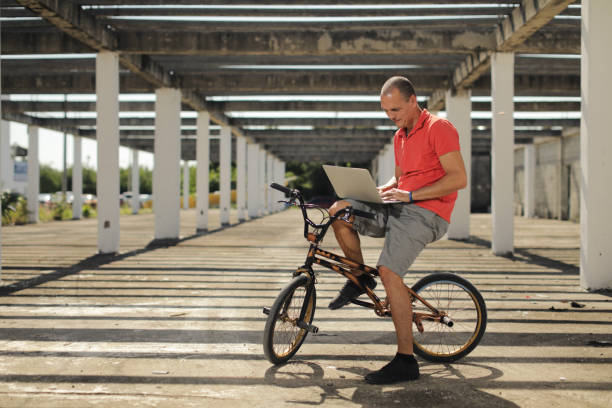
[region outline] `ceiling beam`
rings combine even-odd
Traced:
[[[330,111],[334,112],[341,111],[347,112],[354,111],[380,111],[380,104],[377,100],[372,102],[356,101],[231,101],[225,102],[207,101],[208,110],[221,112],[244,111]],[[13,101],[3,100],[1,110],[14,113],[27,112],[96,112],[96,102],[82,102],[70,101],[64,102],[42,101]],[[514,111],[580,111],[581,107],[580,102],[553,102],[549,101],[541,102],[518,102],[514,103]],[[120,103],[120,112],[151,112],[155,111],[155,102],[126,101]],[[472,111],[491,111],[491,106],[490,102],[472,102]],[[192,111],[190,107],[183,105],[181,111]],[[230,123],[238,123],[241,119],[230,119]]]
[[[523,0],[498,26],[496,30],[496,51],[505,52],[513,52],[531,36],[576,0]],[[482,75],[489,72],[491,51],[481,51],[467,57],[465,61],[453,72],[450,90],[469,89]],[[442,109],[444,105],[445,90],[437,90],[428,101],[428,107],[433,111]]]
[[[323,30],[274,32],[218,32],[177,30],[167,31],[156,31],[154,35],[144,26],[141,31],[128,30],[116,33],[117,48],[112,49],[125,54],[136,54],[161,55],[165,54],[216,57],[252,56],[263,57],[274,55],[286,57],[315,56],[319,58],[346,56],[359,59],[368,55],[398,56],[405,60],[407,56],[473,54],[478,51],[495,50],[496,44],[491,31],[465,29],[459,32],[450,29],[438,30],[423,28],[409,30],[400,28],[383,30],[347,31],[340,32]],[[73,39],[65,33],[51,31],[29,32],[12,31],[5,28],[2,32],[2,50],[3,54],[74,53],[88,53],[99,49]],[[580,31],[559,30],[534,34],[533,38],[515,47],[517,52],[528,53],[580,53]]]
[[[381,86],[389,75],[352,75],[328,73],[315,73],[308,75],[294,75],[288,74],[243,76],[239,75],[194,75],[181,77],[181,95],[205,92],[210,95],[284,95],[288,94],[299,95],[327,95],[332,89],[335,94],[354,95],[378,95]],[[77,73],[51,76],[39,75],[19,75],[19,73],[7,73],[3,70],[2,74],[3,93],[10,94],[73,93],[95,93],[95,76],[91,74],[83,74]],[[580,96],[580,75],[541,75],[515,74],[515,96]],[[125,93],[152,93],[155,88],[153,84],[136,75],[120,75],[120,89]],[[420,77],[415,85],[418,95],[427,96],[439,88],[442,83],[448,84],[447,78],[434,75]],[[490,76],[479,77],[472,87],[473,96],[490,94]],[[208,106],[203,98],[198,106],[204,111]],[[185,103],[195,110],[192,104]]]
[[[467,54],[479,47],[492,49],[496,46],[493,37],[488,32],[464,30],[456,33],[449,30],[421,29],[392,29],[363,31],[336,31],[320,30],[279,32],[270,30],[270,25],[263,25],[266,31],[244,32],[233,32],[226,30],[216,32],[176,30],[166,31],[156,31],[154,36],[144,30],[140,32],[130,31],[119,33],[119,49],[122,53],[149,54],[202,55],[206,56],[269,55],[297,56],[314,55],[318,57],[369,54],[389,54],[400,55],[423,54],[424,50],[431,54]]]

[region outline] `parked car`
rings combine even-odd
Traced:
[[[95,195],[91,194],[83,194],[82,199],[83,200],[83,204],[89,205],[93,207],[96,207],[97,205],[97,198]]]
[[[59,203],[65,200],[66,204],[67,203],[71,205],[74,199],[74,195],[72,191],[66,191],[65,199],[62,191],[56,191],[52,196],[51,201],[54,203]]]
[[[42,193],[38,195],[38,200],[39,204],[50,205],[52,201],[52,195],[49,193]]]

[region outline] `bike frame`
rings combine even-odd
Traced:
[[[305,223],[304,236],[310,243],[310,245],[305,264],[294,273],[295,277],[302,273],[307,273],[312,281],[316,283],[316,276],[312,268],[313,264],[319,265],[343,275],[359,287],[363,289],[373,303],[352,299],[351,302],[360,306],[373,309],[376,314],[381,317],[391,317],[391,311],[386,302],[382,302],[378,296],[368,287],[362,285],[351,271],[359,271],[376,276],[380,276],[377,269],[322,249],[319,246],[332,223],[339,220],[349,223],[352,209],[348,207],[339,211],[324,224],[316,224],[310,220],[306,212],[305,204],[296,205],[302,210]],[[423,333],[422,321],[433,321],[452,325],[446,314],[439,311],[409,287],[405,285],[412,299],[416,299],[429,309],[432,313],[413,312],[413,319],[419,331]],[[308,225],[320,230],[318,234],[309,232]],[[302,310],[300,319],[302,322],[306,310]],[[307,294],[310,295],[311,288]]]

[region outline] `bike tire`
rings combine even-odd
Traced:
[[[276,365],[286,363],[300,348],[307,336],[308,332],[305,328],[298,327],[297,322],[304,307],[304,323],[312,324],[316,305],[316,293],[314,285],[308,276],[303,274],[296,277],[284,287],[277,297],[269,312],[264,331],[263,343],[265,356],[272,363]]]
[[[414,352],[426,360],[433,362],[451,362],[461,359],[471,352],[479,343],[486,330],[487,316],[486,306],[483,298],[479,291],[467,280],[457,275],[450,273],[435,273],[422,278],[412,286],[413,291],[441,312],[446,312],[453,322],[452,328],[442,322],[428,321],[422,321],[424,330],[421,334],[415,324],[413,331]],[[413,312],[429,313],[430,309],[417,299],[413,300]]]

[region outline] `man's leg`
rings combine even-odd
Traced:
[[[368,374],[365,378],[367,382],[375,384],[388,384],[403,381],[415,380],[419,378],[419,369],[418,364],[413,355],[412,316],[412,311],[411,298],[403,283],[402,278],[387,267],[381,265],[378,269],[382,281],[391,307],[392,318],[396,332],[398,347],[396,355],[392,361],[379,370]]]
[[[412,317],[412,308],[411,297],[404,284],[402,278],[385,266],[379,266],[379,273],[387,295],[387,300],[391,306],[392,318],[396,332],[398,347],[397,352],[404,354],[413,354]]]
[[[345,256],[350,259],[359,263],[363,264],[363,257],[360,245],[359,235],[354,229],[352,225],[342,220],[336,220],[332,225],[336,238]],[[351,299],[355,298],[365,293],[351,281],[347,280],[337,296],[331,301],[328,307],[331,309],[337,309],[349,303]],[[350,271],[359,279],[361,284],[372,289],[376,286],[376,281],[370,275],[364,274],[360,270]],[[342,209],[350,205],[348,201],[338,201],[329,209],[332,216]]]
[[[336,220],[332,225],[335,236],[346,257],[359,263],[363,263],[363,257],[360,245],[360,241],[358,233],[353,228],[351,224],[341,220]],[[330,209],[330,213],[332,216],[342,209],[350,205],[350,203],[343,201],[337,201]],[[358,276],[361,272],[356,270],[354,275]]]

